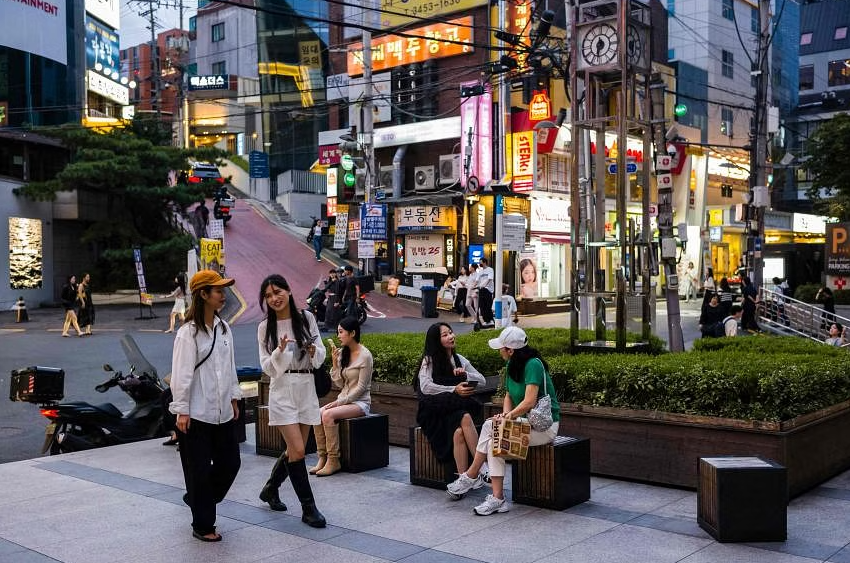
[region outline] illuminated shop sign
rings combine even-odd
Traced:
[[[114,101],[121,105],[129,105],[129,91],[127,87],[106,77],[96,71],[88,70],[88,90]]]
[[[90,18],[86,18],[85,30],[86,34],[85,46],[86,54],[86,68],[94,69],[114,79],[118,78],[120,71],[119,38],[117,33]]]
[[[189,77],[189,90],[192,91],[215,90],[226,90],[230,89],[229,75],[194,75]]]
[[[437,23],[427,26],[406,30],[407,36],[388,35],[375,38],[371,41],[372,68],[373,72],[414,63],[421,63],[429,59],[442,58],[466,54],[473,52],[473,16],[466,16],[443,23]],[[353,43],[348,53],[347,69],[349,76],[361,75],[363,71],[363,54],[362,43]]]

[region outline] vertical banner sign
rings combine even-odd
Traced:
[[[134,262],[140,298],[140,304],[143,305],[152,306],[153,302],[153,297],[147,291],[141,252],[140,248],[134,248],[133,250]]]
[[[838,275],[845,276],[850,275],[850,223],[832,223],[826,225],[826,246],[825,250],[826,266],[826,273],[832,275]]]
[[[526,192],[535,189],[535,178],[537,170],[536,156],[536,152],[534,144],[534,131],[520,131],[512,134],[513,141],[512,145],[513,153],[513,192]]]
[[[466,188],[468,179],[475,178],[478,186],[486,185],[492,178],[493,173],[492,146],[492,91],[489,83],[484,85],[484,94],[462,99],[461,106],[461,187]],[[460,86],[476,86],[479,82],[465,82]]]
[[[346,248],[347,244],[348,218],[348,206],[339,205],[337,208],[336,221],[336,226],[334,235],[333,248],[338,250]]]
[[[386,240],[387,236],[387,208],[386,204],[367,204],[360,207],[360,218],[361,232],[360,239],[373,241],[378,240]]]

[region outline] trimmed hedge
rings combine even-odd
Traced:
[[[807,303],[817,304],[815,300],[817,293],[822,286],[819,284],[803,284],[794,289],[794,298]],[[850,290],[834,290],[833,295],[836,305],[846,305],[850,304]]]
[[[539,349],[547,361],[561,402],[642,410],[765,421],[788,420],[850,399],[850,355],[847,350],[793,337],[749,337],[705,339],[696,340],[693,351],[673,354],[568,354],[569,329],[528,329],[530,344]],[[424,334],[375,334],[363,336],[363,343],[375,357],[375,381],[410,385],[416,372],[424,344]],[[484,376],[498,373],[504,366],[499,354],[486,344],[496,334],[494,330],[458,336],[457,348]],[[593,340],[593,331],[581,331],[580,340]],[[651,344],[654,352],[662,352],[659,340]]]

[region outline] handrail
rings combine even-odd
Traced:
[[[781,292],[767,289],[762,287],[759,291],[760,323],[775,328],[778,332],[794,334],[803,337],[822,342],[828,337],[828,326],[824,329],[825,323],[838,322],[846,326],[850,326],[850,319],[828,311],[822,308],[785,295]]]

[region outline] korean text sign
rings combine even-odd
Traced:
[[[444,267],[444,260],[443,243],[444,236],[441,234],[423,234],[419,235],[407,235],[405,238],[405,267],[413,269],[432,269]]]
[[[373,72],[413,63],[420,63],[429,59],[456,56],[473,52],[473,16],[466,16],[441,23],[406,30],[406,33],[417,37],[390,35],[374,38],[371,43],[372,63]],[[363,74],[363,51],[361,43],[351,44],[348,55],[347,68],[350,77]]]
[[[455,228],[455,212],[453,207],[430,205],[421,206],[399,207],[395,208],[395,230],[400,231],[437,230],[451,230]]]

